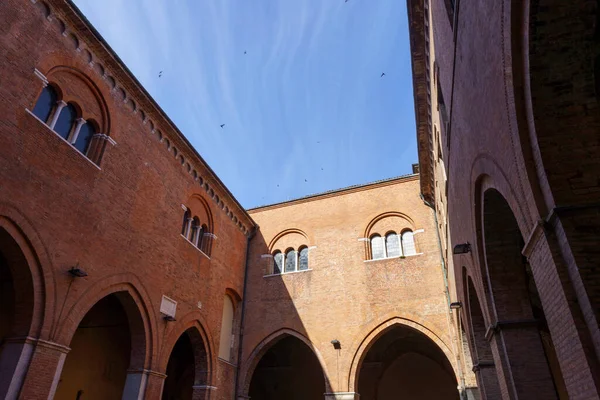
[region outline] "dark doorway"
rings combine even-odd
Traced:
[[[382,334],[371,346],[363,360],[359,371],[358,390],[361,400],[396,400],[400,398],[426,400],[458,400],[459,396],[456,379],[451,365],[442,350],[430,339],[422,333],[410,327],[399,325],[395,325]]]
[[[320,364],[315,354],[305,343],[293,336],[287,336],[273,345],[262,357],[253,373],[250,385],[249,395],[252,400],[323,400],[326,389],[324,375]]]
[[[72,400],[78,398],[89,400],[118,399],[122,397],[128,370],[130,364],[132,343],[127,315],[118,297],[114,294],[106,297],[96,303],[88,312],[81,321],[70,343],[71,350],[67,356],[56,393],[55,399],[62,400]]]

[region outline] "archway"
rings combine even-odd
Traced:
[[[477,294],[471,278],[467,276],[465,270],[464,276],[467,283],[465,288],[466,292],[465,298],[468,299],[467,310],[469,316],[471,339],[470,341],[473,348],[472,354],[473,364],[473,369],[476,374],[479,389],[482,395],[483,399],[495,399],[501,397],[498,382],[496,367],[494,363],[492,351],[490,344],[486,337],[486,324]]]
[[[19,365],[27,365],[28,352],[24,351],[27,345],[25,338],[29,336],[34,310],[34,294],[33,279],[26,258],[17,242],[13,238],[5,229],[0,228],[0,398],[16,396],[22,383],[23,373],[18,373]]]
[[[506,397],[510,392],[521,398],[543,398],[547,399],[568,398],[552,340],[531,268],[526,257],[521,254],[524,242],[515,217],[503,196],[496,189],[487,189],[483,195],[483,235],[490,301],[492,309],[492,328],[491,344],[498,350],[493,352],[501,390]]]
[[[400,398],[429,400],[458,400],[459,396],[457,388],[457,383],[452,366],[443,351],[426,335],[411,327],[399,324],[395,324],[388,328],[373,341],[360,363],[358,371],[358,384],[357,391],[360,395],[360,400],[392,400]]]
[[[196,398],[201,398],[210,389],[208,385],[208,354],[203,340],[200,334],[196,328],[192,327],[183,332],[172,349],[167,366],[166,373],[167,376],[165,380],[162,397],[163,400],[182,400]]]
[[[277,400],[281,399],[296,400],[322,400],[326,391],[325,379],[321,365],[317,357],[310,347],[301,340],[291,335],[287,335],[275,342],[261,357],[252,374],[252,378],[250,382],[249,395],[251,399],[262,400]]]
[[[101,399],[126,397],[125,388],[129,370],[138,370],[143,368],[146,346],[144,325],[136,303],[128,292],[117,292],[102,298],[88,311],[79,324],[70,342],[70,351],[67,356],[58,385],[55,398],[59,400],[88,399]],[[130,390],[140,390],[131,387]]]

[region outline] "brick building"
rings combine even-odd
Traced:
[[[600,395],[600,329],[599,254],[597,247],[600,240],[600,130],[598,37],[599,5],[597,1],[576,0],[567,2],[544,0],[518,2],[510,1],[408,0],[422,192],[426,201],[435,207],[452,297],[461,303],[456,321],[467,337],[482,399],[598,399]]]
[[[246,295],[242,357],[244,361],[238,381],[240,398],[265,399],[319,399],[324,392],[326,400],[364,400],[409,398],[422,399],[459,399],[458,389],[474,379],[456,338],[432,210],[421,200],[418,174],[345,189],[251,210],[250,215],[260,227],[250,246]]]

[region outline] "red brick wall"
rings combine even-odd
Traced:
[[[282,331],[291,330],[307,339],[322,362],[329,391],[356,391],[356,368],[364,349],[389,324],[399,322],[417,325],[444,350],[451,363],[455,363],[454,349],[448,323],[448,312],[432,210],[420,200],[418,177],[412,176],[383,183],[249,211],[261,228],[251,243],[242,362],[241,386],[250,384],[252,363],[258,361],[254,355]],[[367,235],[372,224],[371,233],[386,234],[390,228],[399,233],[403,228],[425,231],[415,234],[418,255],[385,260],[365,261],[367,242],[359,240]],[[291,245],[297,249],[300,244],[309,245],[309,271],[268,276],[271,259],[262,257],[277,249],[284,251]],[[342,346],[339,355],[330,342],[333,338],[339,340]],[[279,237],[285,230],[295,230],[287,236]],[[394,215],[377,220],[388,212]]]
[[[0,204],[29,223],[40,239],[33,246],[45,275],[45,288],[35,288],[54,301],[54,306],[37,316],[42,321],[41,338],[67,345],[80,317],[113,288],[126,286],[139,295],[138,305],[144,314],[148,346],[143,368],[163,373],[169,355],[165,345],[183,332],[184,321],[197,320],[206,332],[213,369],[210,384],[230,392],[233,387],[230,371],[222,372],[216,360],[224,294],[227,288],[242,294],[247,233],[254,224],[220,182],[133,79],[104,47],[64,0],[50,1],[50,16],[45,16],[45,7],[27,0],[8,0],[0,3],[0,104],[2,118],[0,124]],[[84,91],[83,81],[65,72],[56,81],[66,90],[77,91],[79,105],[97,115],[95,91],[106,104],[109,122],[105,131],[117,144],[107,146],[99,169],[30,113],[43,84],[33,71],[37,69],[53,81],[51,70],[59,66],[68,67],[87,79],[92,90]],[[202,197],[210,209],[215,233],[210,259],[180,236],[183,212],[181,205],[186,204],[193,194]],[[158,312],[163,293],[177,301],[177,322],[165,323]],[[78,263],[90,276],[74,280],[66,298],[69,279],[65,271]]]

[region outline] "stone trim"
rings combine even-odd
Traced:
[[[66,355],[70,352],[71,348],[68,347],[57,343],[48,341],[41,339],[37,339],[37,346],[38,346],[60,352]]]
[[[521,320],[510,320],[498,321],[494,324],[490,324],[487,329],[485,335],[485,337],[489,342],[494,335],[504,329],[516,329],[536,327],[539,325],[539,321],[532,319],[523,319]]]
[[[354,392],[332,392],[330,393],[324,393],[325,400],[357,400],[361,397],[358,393]]]
[[[481,361],[473,365],[472,370],[472,371],[476,373],[482,369],[489,368],[493,368],[495,367],[495,363],[492,361]]]
[[[544,221],[540,220],[537,221],[528,238],[521,252],[525,257],[530,257],[530,256],[537,244],[539,240],[543,235],[544,231]]]
[[[49,83],[45,75],[40,71],[36,68],[34,68],[34,75],[40,79],[43,83],[43,85],[45,88],[48,84]]]
[[[218,388],[216,386],[204,385],[195,385],[194,384],[193,389],[200,389],[216,391]]]

